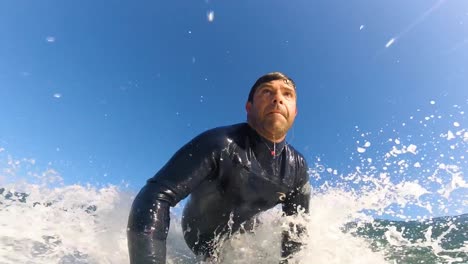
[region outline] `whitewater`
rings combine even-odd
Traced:
[[[292,259],[291,263],[392,263],[468,263],[468,240],[466,216],[468,209],[468,186],[467,177],[468,131],[463,107],[455,105],[448,114],[438,113],[418,113],[397,125],[392,124],[378,131],[366,132],[356,126],[355,131],[356,146],[350,155],[349,165],[345,168],[332,168],[327,166],[324,157],[309,161],[312,190],[310,214],[286,218],[281,216],[281,209],[277,207],[261,214],[260,219],[261,224],[252,232],[234,235],[232,239],[220,242],[219,263],[277,263],[280,255],[279,247],[282,232],[289,229],[290,222],[307,226],[307,233],[295,239],[304,242],[304,248]],[[63,178],[67,176],[51,168],[38,172],[33,172],[36,165],[36,159],[13,157],[6,148],[0,147],[0,263],[128,263],[126,227],[130,207],[136,193],[123,186],[114,185],[98,186],[90,184],[64,185]],[[186,246],[181,231],[179,210],[173,210],[168,241],[168,263],[197,263],[196,258]],[[435,221],[434,216],[459,215]]]

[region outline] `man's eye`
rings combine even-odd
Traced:
[[[290,92],[285,92],[284,95],[286,97],[290,98],[294,95]]]
[[[271,94],[271,91],[267,89],[263,89],[265,90],[262,90],[262,94],[269,94],[267,95]]]

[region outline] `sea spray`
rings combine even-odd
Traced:
[[[259,215],[260,223],[252,232],[235,232],[229,240],[219,239],[219,263],[277,263],[280,257],[281,233],[289,230],[290,224],[306,226],[308,231],[296,239],[303,243],[303,247],[289,262],[303,263],[468,263],[468,217],[467,213],[468,189],[467,179],[468,135],[464,113],[460,106],[453,106],[456,112],[447,114],[439,112],[414,115],[400,125],[392,124],[374,133],[364,131],[357,126],[356,146],[347,166],[334,168],[327,165],[326,158],[309,160],[312,191],[310,214],[293,217],[283,217],[279,206]],[[50,166],[43,170],[39,170],[40,162],[33,159],[13,158],[4,147],[0,146],[0,263],[128,263],[126,227],[130,206],[135,194],[127,190],[125,186],[64,185],[60,173]],[[168,241],[168,263],[188,264],[197,262],[196,258],[184,243],[179,210],[173,210]],[[439,217],[448,214],[459,216]]]
[[[221,249],[220,263],[246,263],[252,261],[256,263],[271,263],[279,260],[281,233],[286,230],[290,222],[307,226],[308,233],[300,238],[304,244],[303,249],[292,259],[300,263],[391,263],[395,260],[399,263],[422,263],[421,260],[427,259],[442,263],[462,263],[467,260],[466,251],[466,221],[458,223],[449,219],[438,223],[430,222],[424,226],[423,222],[386,221],[376,220],[362,210],[379,210],[388,204],[379,205],[383,197],[390,197],[395,194],[392,188],[382,188],[362,194],[334,187],[321,189],[317,187],[311,199],[311,212],[309,216],[281,217],[281,208],[275,208],[260,215],[260,225],[252,232],[234,234],[231,239],[223,243]],[[115,186],[98,188],[90,186],[73,185],[50,188],[43,186],[22,184],[22,193],[8,185],[0,196],[0,263],[128,263],[126,236],[126,223],[132,197]],[[172,215],[170,232],[168,242],[169,263],[196,263],[196,259],[187,247],[183,239],[179,215]],[[392,201],[412,200],[408,197],[395,197]],[[448,240],[455,237],[461,235],[456,243]],[[434,230],[449,227],[444,231]],[[414,233],[419,233],[419,238],[414,237]]]
[[[0,195],[0,224],[2,228],[0,232],[0,263],[124,263],[127,258],[126,247],[126,239],[124,230],[130,202],[129,196],[121,192],[114,186],[99,189],[89,186],[72,185],[68,186],[49,188],[43,186],[22,184],[21,192],[27,195],[24,200],[18,199],[18,192],[12,192],[12,186],[4,187],[4,195]]]

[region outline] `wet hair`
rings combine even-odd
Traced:
[[[294,89],[296,89],[296,86],[293,80],[289,77],[283,73],[279,72],[273,72],[265,74],[258,79],[257,80],[252,87],[249,93],[248,100],[248,102],[253,102],[253,98],[257,88],[261,86],[263,84],[271,81],[278,80],[285,80],[285,82],[287,82],[291,83]]]

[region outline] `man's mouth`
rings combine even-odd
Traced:
[[[286,116],[280,111],[272,111],[268,113],[268,115],[272,115],[277,114],[282,116]]]

